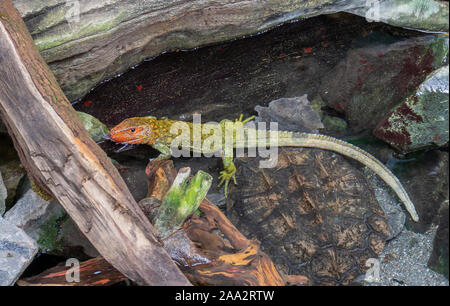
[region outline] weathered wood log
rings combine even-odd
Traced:
[[[98,257],[80,263],[79,268],[79,282],[76,280],[72,282],[67,282],[66,274],[74,278],[71,268],[63,264],[58,265],[43,272],[38,275],[22,279],[16,282],[20,286],[109,286],[118,283],[127,279],[127,278],[112,266],[102,257]]]
[[[137,205],[120,175],[104,152],[93,142],[82,126],[74,110],[62,92],[55,79],[34,45],[31,37],[23,21],[10,0],[1,0],[0,5],[0,114],[13,140],[16,149],[29,174],[36,184],[57,199],[100,253],[115,267],[129,278],[140,284],[157,285],[190,285],[188,281],[174,263],[155,236],[153,227]]]

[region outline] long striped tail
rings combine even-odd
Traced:
[[[406,209],[409,213],[414,221],[418,221],[419,217],[412,202],[403,186],[396,176],[381,162],[370,154],[363,150],[349,143],[332,137],[318,134],[299,133],[279,131],[277,134],[278,147],[304,147],[324,149],[335,152],[354,159],[358,161],[371,169],[385,181],[395,192],[400,199],[404,204]],[[272,132],[272,136],[268,137],[268,141],[273,136]]]

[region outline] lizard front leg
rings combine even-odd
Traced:
[[[222,158],[224,170],[220,172],[220,176],[219,177],[220,181],[218,185],[220,187],[224,183],[224,193],[226,199],[227,197],[229,181],[232,179],[235,185],[237,185],[236,176],[236,167],[233,161],[233,148],[224,148],[224,153],[222,154]],[[246,123],[254,119],[254,115],[244,120],[242,113],[239,118],[235,120],[233,127],[232,125],[233,131],[233,136],[235,139],[236,135],[235,129],[238,127],[241,127]],[[233,122],[229,120],[223,120],[219,123],[222,127],[223,135],[225,135],[227,126],[226,123]]]
[[[152,146],[152,147],[160,152],[159,156],[155,158],[156,159],[160,159],[164,160],[166,159],[170,159],[172,155],[170,146],[165,144],[159,143],[154,143]],[[154,159],[150,159],[153,160],[155,160]]]
[[[236,168],[233,161],[233,157],[229,157],[223,156],[222,159],[224,167],[224,170],[220,172],[220,176],[219,177],[220,181],[218,185],[220,187],[223,183],[224,185],[224,193],[226,199],[227,197],[227,192],[229,183],[232,178],[235,185],[237,185],[236,176],[235,177],[236,172]]]

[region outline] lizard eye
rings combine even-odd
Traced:
[[[132,128],[131,131],[133,133],[136,131],[135,128]]]

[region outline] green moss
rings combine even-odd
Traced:
[[[385,146],[385,143],[381,140],[373,136],[361,136],[363,137],[359,137],[351,139],[346,140],[347,142],[359,147],[363,148],[369,146],[373,145],[377,146]]]
[[[439,263],[436,265],[430,265],[430,268],[439,273],[443,275],[448,279],[449,277],[449,257],[448,248],[441,247],[440,250]]]
[[[103,139],[105,135],[108,135],[109,131],[105,124],[104,124],[96,118],[86,113],[81,112],[77,112],[77,114],[82,123],[84,127],[88,132],[91,138],[96,142],[97,142]]]
[[[62,45],[69,42],[68,46],[64,46],[65,49],[70,49],[79,44],[80,43],[80,39],[84,38],[89,37],[88,39],[99,39],[99,36],[109,35],[113,28],[122,22],[125,16],[126,15],[122,13],[117,15],[114,19],[108,20],[102,23],[86,23],[79,27],[74,27],[73,31],[69,26],[63,33],[62,36],[60,31],[53,35],[47,35],[43,37],[37,37],[34,41],[40,51],[46,50],[52,48]]]
[[[212,177],[207,173],[199,170],[193,178],[189,180],[190,168],[186,168],[180,171],[172,186],[163,199],[162,203],[155,220],[155,228],[159,236],[162,238],[166,237],[176,230],[181,227],[185,220],[191,215],[197,211],[200,204],[206,195],[212,183]]]
[[[436,69],[437,68],[441,67],[448,59],[449,45],[449,37],[443,34],[438,34],[440,35],[436,35],[436,38],[433,43],[432,43],[428,46],[432,49],[434,57],[433,65]]]
[[[63,215],[57,216],[53,216],[45,223],[40,227],[40,235],[37,241],[40,247],[43,252],[48,252],[62,248],[63,238],[59,237],[59,233],[61,226],[64,221],[68,219],[68,216],[65,212]]]
[[[326,130],[336,132],[345,132],[347,129],[347,122],[343,119],[338,117],[325,115],[323,118],[322,122],[326,129]]]

